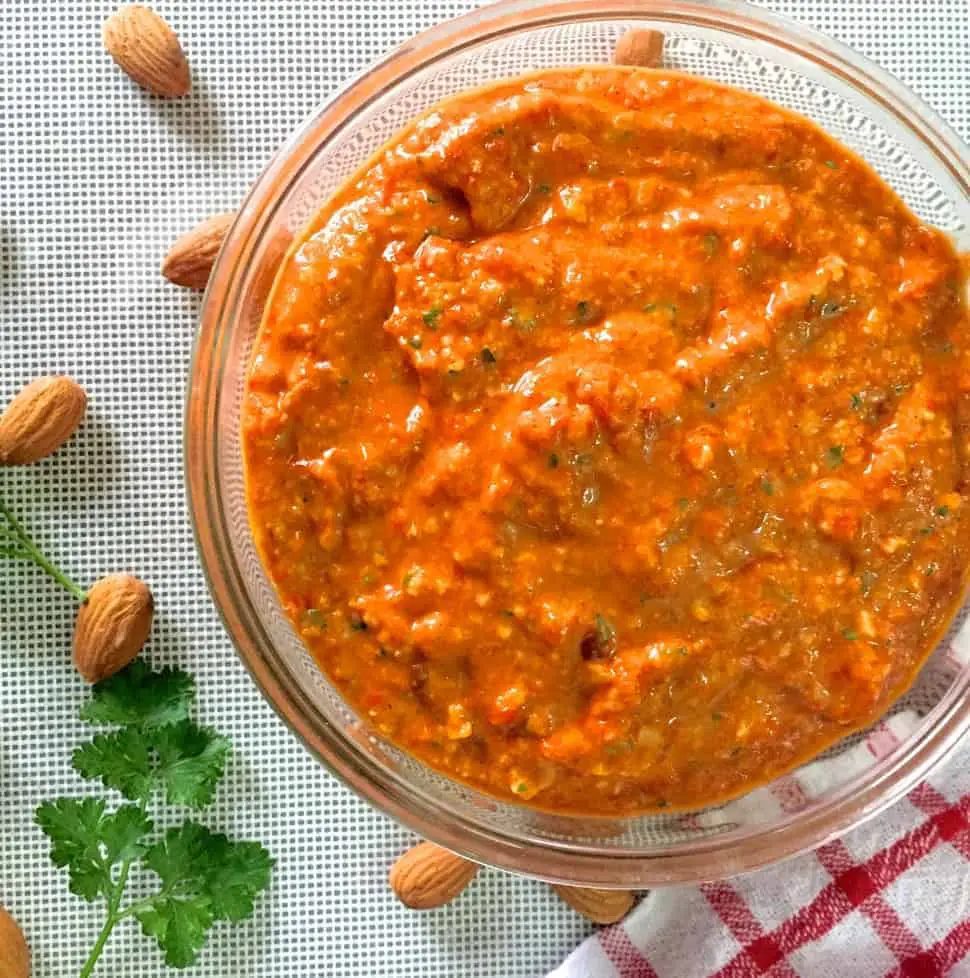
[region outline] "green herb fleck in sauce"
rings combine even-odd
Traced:
[[[844,445],[834,445],[829,447],[826,453],[826,461],[830,468],[837,468],[844,462]]]

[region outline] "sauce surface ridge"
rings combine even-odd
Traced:
[[[605,68],[548,71],[458,96],[429,111],[377,154],[316,216],[281,268],[250,365],[243,423],[250,517],[263,561],[298,632],[347,701],[375,730],[443,772],[496,795],[547,809],[616,815],[722,801],[775,777],[879,716],[907,688],[963,598],[970,545],[970,350],[962,261],[943,234],[923,226],[865,164],[806,120],[746,93],[669,72]]]

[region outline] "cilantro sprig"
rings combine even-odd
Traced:
[[[192,820],[159,834],[149,811],[154,800],[201,810],[210,805],[232,749],[229,741],[210,728],[199,725],[190,716],[196,696],[193,678],[177,669],[153,670],[137,659],[128,668],[97,686],[81,711],[81,719],[93,725],[117,728],[97,734],[73,753],[72,764],[80,776],[118,792],[128,801],[111,811],[101,798],[62,798],[39,805],[35,821],[50,839],[53,864],[68,870],[70,891],[88,902],[103,901],[107,914],[101,931],[79,975],[90,978],[115,928],[130,917],[138,921],[144,933],[156,940],[168,964],[180,969],[195,963],[211,928],[219,921],[240,922],[252,914],[257,895],[268,886],[273,862],[267,851],[257,842],[236,842]],[[130,873],[136,867],[157,880],[154,893],[124,904]]]

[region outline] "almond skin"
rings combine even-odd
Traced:
[[[90,683],[100,682],[124,668],[135,658],[147,639],[153,620],[154,604],[152,595],[147,585],[131,575],[118,574],[103,578],[91,588],[77,615],[73,644],[74,662],[79,673]]]
[[[30,952],[25,939],[14,919],[0,906],[0,974],[5,978],[29,978],[30,972]]]
[[[422,910],[443,906],[457,897],[470,883],[478,871],[478,865],[431,843],[422,842],[401,856],[389,872],[389,883],[399,900],[410,908]]]
[[[119,8],[104,24],[102,33],[104,46],[112,58],[133,81],[153,94],[168,98],[180,97],[188,93],[191,87],[189,67],[177,36],[167,22],[151,9],[140,4],[133,4]]]
[[[614,64],[621,65],[647,67],[657,67],[661,65],[663,59],[664,37],[661,32],[644,29],[635,29],[627,32],[619,38],[614,53]]]
[[[593,889],[560,885],[553,885],[554,890],[568,905],[592,922],[599,924],[610,924],[619,921],[627,914],[634,904],[634,893],[630,891]]]
[[[76,382],[67,377],[52,376],[40,378],[30,383],[13,399],[0,417],[0,464],[16,465],[31,464],[53,453],[71,437],[79,425],[85,412],[87,401],[86,393]]]
[[[234,212],[228,212],[208,219],[184,234],[174,243],[163,261],[161,270],[164,277],[178,286],[199,290],[205,289],[224,240],[236,216]]]

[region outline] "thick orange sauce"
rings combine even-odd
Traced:
[[[373,728],[450,776],[543,808],[615,814],[705,803],[734,795],[784,771],[877,716],[908,686],[962,597],[969,550],[970,367],[960,261],[943,235],[920,224],[867,166],[808,122],[747,94],[671,73],[604,68],[547,72],[455,98],[431,111],[380,152],[320,213],[282,267],[252,361],[243,423],[251,517],[263,559],[288,613],[327,674]]]

